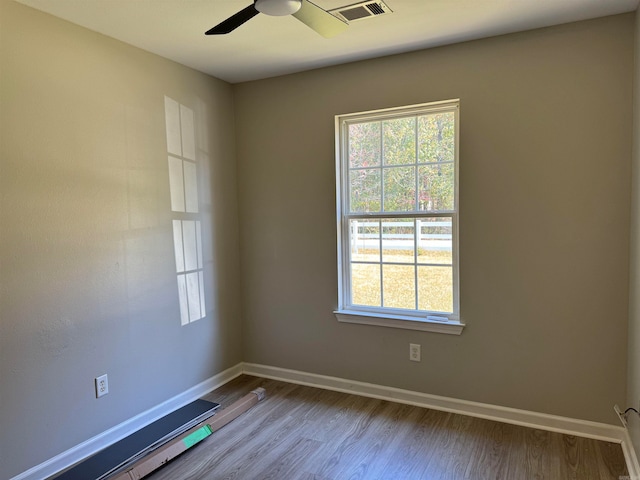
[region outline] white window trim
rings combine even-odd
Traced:
[[[459,99],[414,105],[389,109],[376,110],[335,116],[336,179],[338,184],[336,189],[338,264],[338,309],[333,312],[339,322],[371,325],[457,335],[461,334],[465,326],[459,319],[459,237],[458,233],[459,215],[458,197],[459,141]],[[445,216],[452,216],[453,240],[453,313],[430,312],[426,315],[422,312],[386,308],[382,311],[371,307],[347,305],[346,299],[351,297],[345,280],[349,278],[350,258],[349,238],[342,238],[348,230],[348,217],[343,214],[348,197],[348,163],[342,160],[348,157],[343,139],[348,122],[353,120],[364,121],[368,119],[377,120],[404,116],[416,113],[446,111],[455,110],[456,119],[455,124],[455,195],[454,200],[455,210],[451,212],[437,212]],[[385,217],[396,215],[384,213]],[[375,213],[372,218],[381,216]]]

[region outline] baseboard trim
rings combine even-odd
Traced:
[[[623,433],[624,437],[621,445],[626,462],[629,473],[629,480],[640,480],[640,465],[634,448],[632,442],[628,429],[624,428]]]
[[[102,433],[14,477],[9,480],[40,480],[51,476],[86,458],[142,428],[156,420],[193,401],[205,395],[243,373],[242,364],[240,363],[218,374],[150,409],[125,421]]]
[[[270,366],[248,363],[243,363],[243,373],[250,375],[358,395],[487,419],[512,424],[621,444],[631,479],[640,479],[640,468],[627,431],[623,427],[601,423],[482,403],[463,400],[339,378]]]

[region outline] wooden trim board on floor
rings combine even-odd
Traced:
[[[195,426],[186,432],[122,470],[113,480],[140,480],[159,468],[232,421],[258,403],[265,395],[264,389],[259,388],[254,390],[229,406],[216,415],[212,419]]]

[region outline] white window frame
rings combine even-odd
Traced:
[[[338,308],[334,313],[340,322],[382,326],[460,335],[465,325],[460,321],[459,294],[459,261],[458,226],[459,220],[458,195],[459,143],[459,99],[451,100],[340,115],[335,116],[336,160],[336,185],[338,268]],[[454,209],[450,211],[428,212],[403,212],[349,213],[349,186],[348,133],[349,124],[370,121],[376,121],[435,113],[440,112],[453,112],[455,116],[454,194]],[[351,304],[351,252],[349,223],[351,219],[395,218],[419,218],[452,217],[452,264],[453,286],[453,312],[437,312],[356,305]]]

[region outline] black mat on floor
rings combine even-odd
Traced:
[[[115,471],[134,460],[141,457],[143,453],[158,447],[183,432],[212,415],[220,404],[199,399],[165,416],[110,446],[85,460],[59,475],[55,476],[55,480],[98,480]]]

